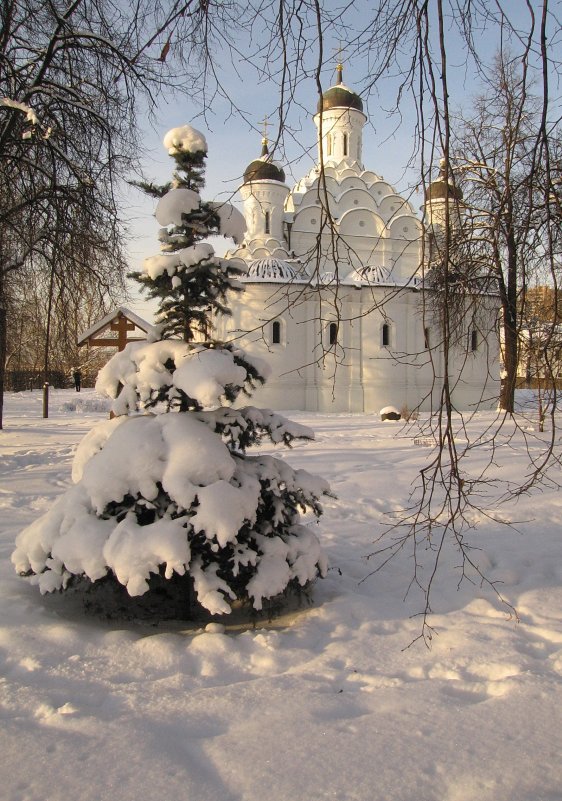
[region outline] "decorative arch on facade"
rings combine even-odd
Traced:
[[[391,185],[386,182],[382,180],[378,179],[369,187],[372,195],[376,198],[379,205],[383,199],[390,195],[394,195],[395,193],[394,189]]]
[[[393,223],[396,218],[400,215],[408,214],[413,217],[413,213],[409,204],[406,200],[395,193],[394,193],[381,199],[379,203],[379,212],[389,223]]]
[[[253,259],[267,258],[270,257],[270,252],[268,248],[263,245],[251,250],[251,254]]]
[[[353,166],[347,168],[342,170],[339,175],[340,182],[348,178],[353,178],[357,179],[357,175],[358,171],[357,163],[355,162]]]
[[[329,195],[335,195],[340,193],[340,186],[338,178],[333,170],[326,166],[324,170],[324,177],[321,182],[320,177],[315,177],[301,197],[299,205],[300,207],[313,204],[318,202],[319,191],[324,192],[324,185]],[[294,200],[298,200],[298,196],[294,196]]]
[[[338,208],[342,211],[356,207],[368,208],[375,212],[378,210],[376,201],[365,187],[357,187],[351,186],[343,191],[337,199]]]
[[[343,236],[378,237],[383,236],[385,226],[381,217],[370,209],[358,207],[346,211],[341,217],[339,223],[339,233]]]
[[[371,189],[374,184],[381,181],[381,177],[372,171],[370,170],[363,170],[360,174],[360,178],[365,182],[367,186]]]
[[[346,169],[344,178],[340,178],[339,186],[340,188],[340,196],[350,189],[368,189],[360,176],[358,176],[356,172],[347,170]]]
[[[314,206],[307,206],[299,210],[295,215],[292,230],[293,234],[301,232],[304,233],[314,233],[315,235],[319,232],[322,219],[325,218],[325,211],[318,205]]]
[[[395,217],[389,225],[390,236],[395,239],[404,239],[409,241],[418,243],[423,235],[423,227],[419,220],[410,214],[405,214]]]
[[[265,240],[262,238],[256,238],[249,241],[244,249],[245,253],[245,257],[254,259],[271,257],[285,259],[289,256],[286,247],[276,239],[272,238]]]

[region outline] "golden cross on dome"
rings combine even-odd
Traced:
[[[266,114],[262,122],[263,130],[263,135],[262,142],[263,146],[268,144],[268,139],[267,130],[269,125],[271,125],[272,124],[268,121],[268,117]]]
[[[336,67],[337,77],[337,83],[340,84],[343,82],[343,60],[342,56],[343,52],[342,42],[340,41],[338,48],[333,48],[337,56],[337,63]]]

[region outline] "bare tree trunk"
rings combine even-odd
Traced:
[[[50,273],[48,301],[46,327],[44,349],[44,359],[43,364],[44,382],[48,382],[49,364],[50,335],[51,333],[51,322],[53,299],[54,280],[55,272],[54,264],[52,263]]]
[[[502,384],[500,399],[500,408],[513,415],[514,410],[516,382],[517,378],[518,356],[517,292],[518,282],[517,250],[513,235],[511,231],[507,237],[507,259],[506,272],[507,282],[506,293],[503,303],[504,358],[505,378]]]
[[[6,337],[7,328],[6,321],[6,308],[4,294],[4,276],[3,271],[0,267],[0,431],[3,427],[3,407],[4,391],[5,375],[6,353],[7,348]],[[0,250],[0,265],[2,262],[2,254]]]

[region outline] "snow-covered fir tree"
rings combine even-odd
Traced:
[[[239,211],[229,204],[203,201],[199,193],[203,187],[207,144],[204,136],[189,125],[170,130],[163,141],[176,166],[172,181],[164,186],[144,183],[138,184],[144,191],[159,199],[154,216],[162,227],[159,233],[162,253],[145,261],[143,270],[131,274],[147,292],[149,298],[158,300],[159,308],[157,320],[161,326],[162,337],[175,336],[187,341],[207,336],[210,316],[219,312],[224,315],[230,313],[226,304],[228,291],[240,291],[233,279],[241,272],[229,262],[215,260],[212,245],[198,243],[214,234],[221,234],[241,242],[245,229],[245,220]]]
[[[229,206],[204,203],[200,198],[206,145],[203,135],[188,126],[169,131],[163,142],[178,163],[173,186],[160,192],[157,212],[163,253],[145,260],[140,280],[160,302],[159,339],[131,344],[111,359],[98,375],[97,390],[112,397],[114,418],[95,427],[78,446],[73,467],[73,486],[41,517],[18,535],[12,560],[18,573],[28,576],[44,592],[67,589],[83,579],[95,585],[125,587],[130,596],[160,594],[159,615],[166,614],[166,599],[184,598],[179,614],[188,618],[198,606],[213,614],[230,613],[232,601],[248,601],[256,610],[291,587],[303,587],[326,572],[326,562],[314,531],[300,519],[303,512],[313,520],[321,514],[320,498],[330,490],[326,482],[269,455],[247,453],[247,449],[263,440],[288,445],[295,439],[312,439],[312,431],[267,409],[228,406],[265,377],[268,365],[249,358],[236,346],[211,339],[211,309],[223,309],[227,288],[234,286],[236,272],[201,239],[212,231],[239,239],[241,216]]]

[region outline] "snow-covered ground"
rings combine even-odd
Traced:
[[[287,415],[315,429],[317,441],[276,452],[291,463],[327,477],[338,499],[327,500],[319,529],[332,569],[315,587],[312,604],[258,628],[194,629],[177,624],[159,627],[102,621],[84,616],[69,598],[44,596],[15,574],[9,560],[17,532],[46,510],[69,483],[72,454],[81,437],[107,412],[93,392],[53,391],[48,421],[41,418],[41,392],[6,395],[4,432],[0,432],[0,796],[3,801],[153,801],[324,801],[562,801],[562,577],[561,494],[554,486],[521,498],[512,511],[517,530],[486,521],[473,536],[476,560],[518,612],[518,621],[490,590],[466,582],[457,588],[456,555],[447,553],[433,599],[435,635],[430,651],[420,642],[407,647],[419,635],[422,598],[413,591],[404,601],[413,563],[407,553],[367,579],[375,564],[365,558],[384,527],[384,513],[406,503],[413,479],[432,454],[425,441],[415,445],[416,432],[370,415]],[[494,456],[501,480],[521,480],[528,468],[522,436],[507,428]],[[488,446],[468,457],[473,475],[490,455]],[[469,423],[469,434],[485,428],[494,415],[482,413]]]

